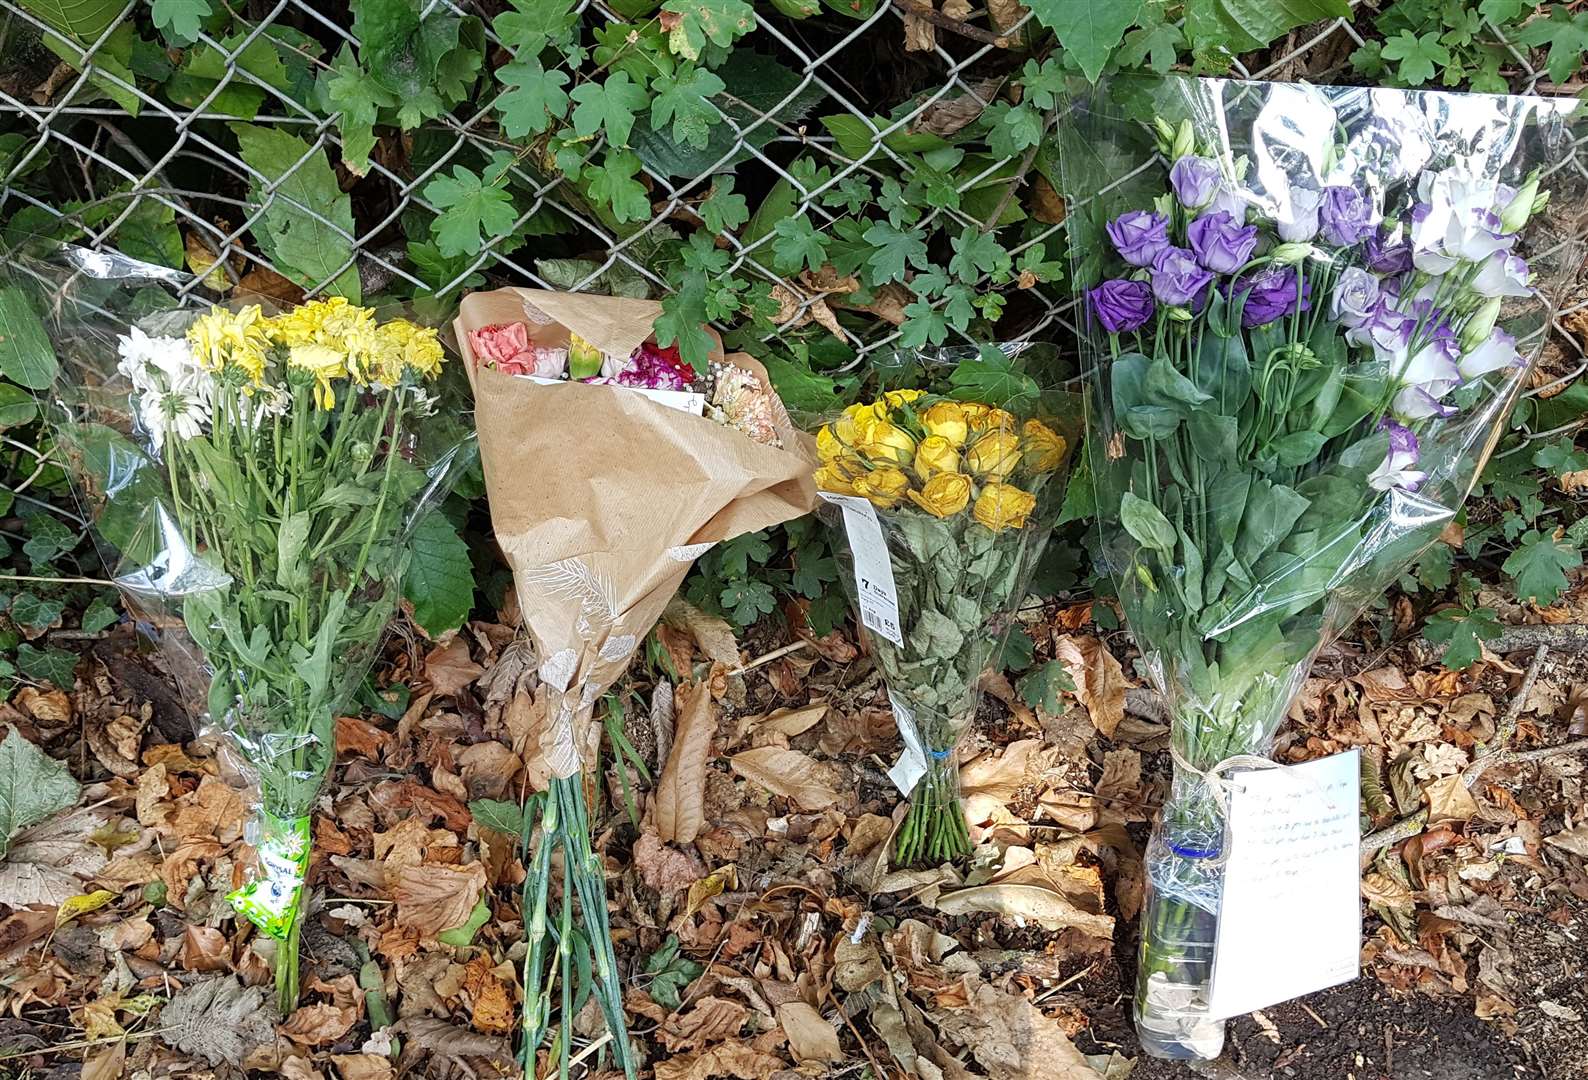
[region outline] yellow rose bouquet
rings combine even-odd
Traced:
[[[887,687],[906,750],[891,776],[912,801],[895,843],[899,864],[939,863],[968,854],[971,846],[959,794],[955,748],[977,710],[981,673],[1000,649],[1049,533],[1071,447],[1050,397],[1046,399],[1014,348],[988,347],[927,358],[921,383],[939,388],[889,389],[874,401],[853,405],[818,431],[817,488],[827,502],[841,511],[847,545],[845,583],[857,605]]]
[[[310,810],[334,757],[334,720],[362,684],[398,601],[412,534],[444,494],[465,437],[454,421],[432,416],[444,355],[434,330],[331,296],[271,316],[259,307],[184,309],[155,285],[170,282],[173,272],[118,260],[111,288],[59,297],[62,374],[56,388],[62,442],[73,449],[79,484],[129,610],[158,631],[167,666],[204,725],[219,729],[259,782],[261,806],[248,834],[259,856],[257,874],[229,897],[235,909],[275,941],[275,979],[283,1012],[294,1007],[311,837]],[[103,316],[105,296],[130,297],[139,287],[143,316],[133,324]]]

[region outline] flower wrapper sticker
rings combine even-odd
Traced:
[[[199,730],[216,730],[234,771],[258,782],[258,870],[252,883],[233,894],[238,912],[281,942],[276,951],[276,991],[284,1014],[296,1006],[312,807],[333,761],[334,724],[365,680],[399,600],[411,532],[434,511],[472,445],[458,409],[436,410],[448,364],[435,331],[332,296],[271,314],[257,306],[182,308],[167,290],[191,281],[186,275],[105,253],[63,247],[46,260],[19,262],[12,271],[54,299],[52,337],[65,360],[54,390],[52,419],[69,456],[74,487],[128,610],[152,634]]]
[[[258,873],[255,878],[227,895],[228,902],[241,914],[266,934],[279,940],[288,939],[301,907],[301,896],[307,877],[311,848],[311,820],[307,815],[288,821],[265,812],[258,821],[260,836],[256,846]]]
[[[529,862],[550,872],[552,849],[562,847],[569,888],[580,897],[582,924],[557,933],[582,933],[594,955],[595,989],[613,1040],[613,1058],[629,1074],[637,1066],[629,1049],[606,914],[604,875],[590,845],[583,776],[592,767],[600,730],[593,713],[605,690],[622,675],[699,554],[715,543],[806,514],[815,506],[811,439],[794,428],[760,365],[747,355],[713,356],[712,368],[728,374],[695,413],[656,395],[676,391],[632,386],[613,376],[548,381],[513,374],[475,354],[472,345],[482,328],[520,324],[526,329],[529,351],[567,349],[584,370],[619,370],[652,342],[660,305],[651,301],[509,288],[465,296],[454,328],[475,395],[476,425],[495,535],[513,575],[522,618],[535,650],[547,718],[537,746],[551,782],[541,801]],[[542,964],[554,963],[541,888],[525,907],[531,957],[526,964],[525,1010],[530,1059],[551,1029],[550,1004],[542,999]],[[746,396],[746,375],[761,392]]]
[[[882,672],[907,753],[890,775],[911,800],[896,838],[894,854],[899,865],[936,865],[971,853],[971,840],[960,800],[957,750],[977,711],[982,673],[1000,652],[1056,519],[1078,430],[1079,404],[1057,389],[1058,363],[1050,347],[1012,345],[899,353],[879,363],[891,388],[846,410],[819,429],[816,483],[831,508],[822,517],[840,528],[841,579],[859,611],[873,657]]]
[[[1453,520],[1499,438],[1549,325],[1552,297],[1582,249],[1545,209],[1552,197],[1581,205],[1581,183],[1565,170],[1542,176],[1583,133],[1578,101],[1177,78],[1114,77],[1067,102],[1061,157],[1078,287],[1085,303],[1084,351],[1091,368],[1089,461],[1095,488],[1102,570],[1110,574],[1148,675],[1170,703],[1174,782],[1147,852],[1148,891],[1134,1016],[1144,1047],[1157,1057],[1214,1058],[1223,1044],[1223,1022],[1206,1011],[1227,843],[1217,775],[1263,757],[1318,651],[1347,627]]]

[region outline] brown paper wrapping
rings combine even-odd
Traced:
[[[547,385],[476,366],[467,334],[490,324],[524,321],[537,345],[566,345],[570,330],[609,354],[625,357],[650,337],[661,305],[652,301],[509,288],[465,296],[454,327],[474,393],[479,444],[496,538],[514,575],[520,609],[540,660],[540,676],[548,694],[547,721],[540,745],[547,769],[558,778],[578,774],[595,701],[620,675],[699,555],[720,541],[804,515],[815,507],[815,444],[777,408],[782,449],[759,444],[735,429],[665,406],[626,388],[567,382]],[[764,368],[745,354],[725,357],[769,383]]]

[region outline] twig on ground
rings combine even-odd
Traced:
[[[767,653],[747,663],[726,671],[727,676],[741,675],[772,661],[801,650],[810,646],[810,642],[804,639],[800,640]]]
[[[988,233],[995,230],[1002,215],[1012,200],[1016,192],[1024,183],[1041,143],[1040,137],[1025,153],[1016,171],[1010,178],[1000,200],[982,226],[982,233]],[[1043,127],[1043,135],[1047,132],[1048,124],[1045,120]]]
[[[1494,737],[1461,774],[1463,786],[1470,790],[1487,769],[1498,765],[1541,760],[1553,756],[1588,749],[1588,739],[1580,739],[1555,746],[1522,751],[1507,749],[1507,744],[1514,735],[1521,712],[1535,685],[1550,650],[1549,644],[1539,644],[1521,683],[1496,728]],[[1427,826],[1430,812],[1425,808],[1363,838],[1361,842],[1361,853],[1365,856],[1418,834]]]
[[[1536,649],[1542,645],[1555,652],[1575,654],[1588,652],[1588,624],[1567,623],[1513,626],[1506,626],[1498,637],[1483,643],[1489,650],[1497,654],[1505,654]],[[1444,656],[1446,645],[1417,640],[1411,643],[1410,649],[1413,659],[1421,663],[1434,663]]]

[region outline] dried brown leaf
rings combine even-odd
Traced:
[[[934,907],[945,914],[954,915],[986,912],[1022,918],[1054,931],[1073,926],[1094,937],[1111,938],[1115,922],[1109,915],[1083,911],[1057,890],[1044,885],[998,883],[946,891],[938,895]]]
[[[1479,812],[1478,804],[1465,784],[1461,774],[1444,777],[1427,785],[1425,792],[1429,805],[1429,823],[1456,821],[1468,821]]]
[[[330,1059],[343,1080],[394,1080],[395,1074],[393,1063],[390,1058],[383,1055],[370,1053],[358,1054],[332,1054]]]
[[[738,1036],[748,1017],[749,1009],[742,1003],[719,997],[708,995],[699,999],[685,1011],[668,1019],[656,1033],[670,1052],[678,1053],[697,1049],[708,1043],[718,1042]]]
[[[661,842],[655,833],[647,831],[641,835],[634,848],[634,866],[646,884],[664,896],[669,896],[688,887],[704,875],[704,867],[694,855],[668,846]]]
[[[712,1080],[717,1077],[732,1077],[738,1080],[766,1080],[786,1067],[785,1059],[757,1050],[744,1040],[722,1043],[695,1054],[681,1054],[656,1061],[655,1080]]]
[[[722,618],[705,613],[682,599],[675,597],[664,611],[663,620],[670,625],[687,631],[694,639],[697,646],[707,658],[728,668],[736,667],[739,662],[738,645],[731,626]]]
[[[1099,1080],[1099,1075],[1065,1034],[1058,1022],[1046,1016],[1025,998],[1003,992],[985,984],[978,984],[966,1008],[951,1010],[936,1017],[942,1033],[970,1049],[971,1055],[991,1080]]]
[[[842,1061],[843,1057],[836,1029],[813,1007],[800,999],[778,1004],[776,1015],[779,1023],[788,1039],[789,1046],[797,1063]]]
[[[430,864],[405,867],[399,872],[394,892],[397,908],[397,924],[402,928],[416,931],[425,938],[465,924],[487,882],[485,868],[478,862],[459,867]]]
[[[184,930],[178,961],[185,970],[197,972],[224,971],[229,968],[231,959],[229,943],[218,928],[189,925]]]
[[[804,810],[821,810],[839,803],[842,797],[834,788],[830,770],[802,752],[775,747],[762,747],[740,752],[730,759],[731,768],[738,774],[776,794],[787,798]]]
[[[1096,729],[1106,737],[1112,737],[1124,716],[1124,704],[1127,685],[1121,666],[1099,639],[1089,636],[1066,635],[1055,639],[1054,656],[1068,671],[1077,689],[1076,696],[1086,708]]]
[[[437,646],[428,653],[424,660],[424,672],[435,695],[444,697],[458,695],[484,672],[484,668],[470,658],[467,642],[460,634],[446,644]]]
[[[280,1026],[280,1033],[298,1043],[307,1046],[320,1046],[330,1044],[345,1035],[357,1020],[356,1010],[322,1002],[318,1002],[301,1006]]]
[[[655,792],[655,806],[657,833],[661,841],[686,845],[693,842],[705,826],[704,800],[707,768],[713,736],[717,726],[717,711],[706,682],[680,685],[676,693],[677,706],[673,741]]]

